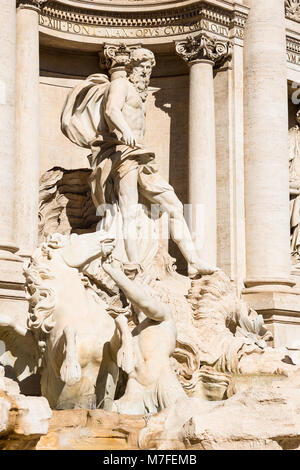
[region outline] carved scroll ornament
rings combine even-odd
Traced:
[[[218,67],[224,64],[225,61],[231,57],[231,45],[230,41],[223,41],[205,34],[200,34],[199,36],[193,37],[188,37],[186,40],[178,42],[176,45],[176,50],[177,54],[185,60],[189,64],[195,61],[205,60],[213,62],[214,67]]]

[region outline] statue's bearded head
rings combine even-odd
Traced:
[[[147,91],[150,80],[152,69],[155,65],[155,61],[154,54],[150,50],[142,48],[132,50],[130,58],[130,62],[127,67],[127,71],[129,79],[133,84],[137,90],[141,95],[143,100],[145,100],[147,96]]]

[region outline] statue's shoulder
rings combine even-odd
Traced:
[[[117,88],[124,88],[128,89],[128,87],[130,84],[129,80],[125,77],[120,77],[111,81],[110,86],[110,87]]]

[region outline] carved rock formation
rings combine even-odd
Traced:
[[[300,450],[300,379],[299,375],[280,381],[274,381],[272,386],[252,387],[224,401],[211,402],[195,398],[187,398],[155,415],[148,417],[120,415],[99,410],[72,410],[54,411],[48,434],[42,437],[37,445],[37,450],[99,450],[103,449],[118,450],[148,449],[167,450],[177,449],[191,450]]]
[[[4,368],[0,366],[0,450],[33,450],[42,435],[47,434],[49,423],[52,413],[46,399],[42,397],[28,397],[21,395],[18,384],[12,380],[4,377]]]
[[[283,450],[300,449],[300,392],[300,378],[299,374],[283,381],[275,382],[272,386],[266,387],[250,388],[222,402],[210,402],[189,398],[169,408],[150,418],[147,426],[141,432],[139,438],[140,448],[148,449],[233,450]]]
[[[79,234],[94,231],[97,223],[99,219],[96,215],[96,210],[91,198],[88,180],[91,170],[87,169],[73,170],[66,170],[62,168],[55,167],[45,173],[40,180],[39,230],[39,239],[41,243],[49,234],[57,232],[62,234],[77,233]]]

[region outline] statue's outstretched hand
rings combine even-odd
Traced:
[[[127,130],[123,132],[123,134],[122,138],[126,145],[127,145],[133,148],[137,147],[137,145],[136,138],[132,132],[128,130],[127,132]]]
[[[114,270],[122,270],[122,263],[118,260],[113,257],[110,253],[107,257],[102,260],[102,267],[106,273],[107,272],[109,274]]]
[[[101,249],[103,258],[105,258],[109,256],[113,251],[115,247],[115,240],[111,238],[110,238],[103,240],[101,243]]]

